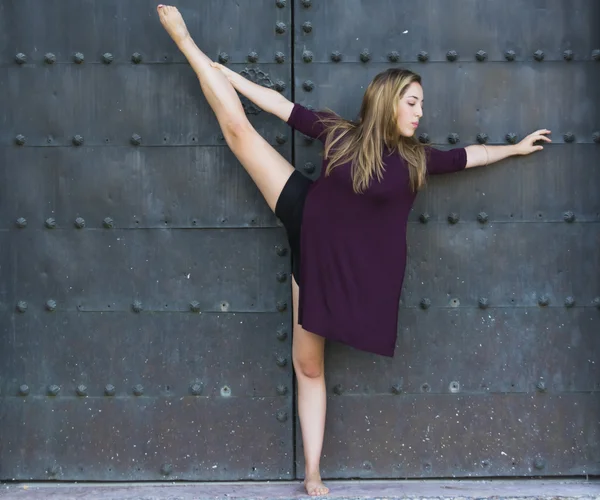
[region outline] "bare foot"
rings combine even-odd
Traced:
[[[189,37],[189,33],[182,17],[177,8],[160,4],[157,7],[158,15],[163,26],[175,42],[178,43]]]
[[[304,483],[307,493],[312,496],[320,496],[325,495],[329,493],[329,489],[323,483],[319,474],[315,474],[309,475],[305,478]]]

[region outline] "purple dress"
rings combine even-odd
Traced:
[[[385,172],[381,183],[375,178],[362,194],[354,194],[349,163],[336,167],[328,177],[324,175],[328,162],[324,160],[320,176],[309,188],[304,207],[301,230],[300,253],[301,257],[298,323],[306,330],[328,339],[342,342],[358,349],[386,356],[393,356],[396,343],[399,302],[406,264],[406,235],[408,215],[416,197],[409,184],[409,172],[405,161],[398,155],[384,151]],[[463,147],[445,151],[428,148],[427,174],[439,174],[460,171],[466,167],[466,152]],[[306,135],[324,142],[323,125],[318,122],[319,114],[296,103],[288,121],[290,126]]]

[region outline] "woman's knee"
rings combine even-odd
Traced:
[[[323,376],[324,370],[323,361],[318,359],[312,358],[304,358],[295,356],[293,361],[296,374],[299,378],[301,376],[307,378],[314,379],[319,378]]]

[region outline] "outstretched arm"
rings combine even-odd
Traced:
[[[514,155],[527,155],[533,152],[544,149],[542,145],[534,145],[535,142],[540,141],[552,142],[545,134],[549,134],[551,130],[541,129],[529,135],[517,144],[513,145],[494,146],[480,145],[472,145],[465,148],[467,155],[467,161],[466,168],[488,165]]]
[[[214,62],[210,65],[220,70],[236,90],[249,99],[261,109],[274,115],[287,122],[291,114],[294,104],[276,91],[257,84],[250,81],[241,75],[218,63]]]

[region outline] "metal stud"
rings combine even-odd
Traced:
[[[595,131],[592,136],[594,144],[595,143],[600,143],[600,131]]]
[[[139,52],[136,52],[132,54],[131,59],[134,64],[138,64],[142,62],[143,57],[142,56]]]
[[[220,52],[218,56],[218,59],[219,63],[223,64],[227,64],[229,61],[230,57],[228,53],[224,52]]]
[[[487,54],[484,50],[480,50],[476,53],[476,57],[477,61],[483,62],[484,61],[487,59]]]
[[[370,51],[368,49],[364,49],[360,54],[360,58],[361,62],[365,63],[370,61],[371,57]]]
[[[421,213],[419,217],[419,221],[424,224],[428,223],[430,219],[430,215],[429,214],[425,212],[426,213]]]
[[[457,60],[458,58],[458,54],[456,50],[449,50],[446,55],[447,60],[451,62],[453,62]]]
[[[575,301],[574,297],[570,296],[567,296],[565,300],[565,307],[570,308],[574,307],[575,305]]]
[[[287,412],[281,410],[277,412],[276,417],[279,422],[283,422],[287,421],[288,417],[288,416]]]
[[[284,312],[286,309],[287,311],[287,303],[284,301],[279,301],[278,303],[277,301],[276,307],[279,312]]]
[[[506,141],[511,144],[516,144],[518,139],[518,138],[517,134],[513,133],[508,133],[505,137]]]
[[[87,395],[87,387],[84,385],[82,384],[77,386],[76,391],[77,395],[81,397],[86,397]]]
[[[565,222],[571,223],[575,221],[576,219],[576,218],[575,214],[571,211],[567,211],[563,214],[563,218]]]
[[[20,146],[24,145],[26,141],[26,140],[25,136],[22,134],[18,134],[15,138],[15,143]]]
[[[202,394],[203,389],[203,385],[200,383],[193,383],[190,387],[189,389],[191,394],[195,396],[198,396]]]
[[[595,61],[600,61],[600,49],[596,49],[592,51],[592,59]]]
[[[431,300],[428,298],[422,298],[419,304],[422,310],[423,309],[428,309],[431,305]]]
[[[223,386],[221,389],[220,393],[222,397],[230,397],[231,395],[231,391],[230,387],[226,386]]]
[[[427,393],[429,393],[431,390],[431,388],[429,384],[427,383],[425,383],[421,385],[421,391]]]
[[[338,395],[342,395],[344,391],[342,384],[338,384],[334,386],[333,389],[334,394]]]
[[[142,137],[138,134],[134,133],[131,137],[130,139],[130,143],[135,146],[139,146],[140,145],[142,141]]]
[[[516,55],[515,51],[511,50],[507,50],[504,54],[506,60],[511,62],[515,60],[516,56]]]
[[[285,23],[280,21],[276,23],[276,27],[275,30],[277,34],[283,34],[287,31],[287,27]]]
[[[341,52],[337,51],[333,51],[330,56],[331,60],[336,63],[340,62],[341,61],[343,57]]]
[[[460,383],[457,381],[452,381],[449,385],[449,391],[452,393],[456,393],[460,392]]]
[[[51,299],[49,299],[48,301],[47,299],[45,306],[47,310],[51,312],[56,310],[57,304],[55,300]]]
[[[279,384],[276,389],[278,395],[283,396],[287,394],[288,392],[288,387],[282,384]]]
[[[565,50],[563,53],[563,58],[567,61],[572,61],[574,56],[574,54],[572,50]]]
[[[281,341],[285,341],[287,339],[288,333],[286,328],[282,327],[279,327],[277,331],[277,339]]]
[[[311,33],[313,29],[312,23],[308,21],[307,21],[302,24],[302,28],[305,33]]]
[[[287,273],[285,272],[278,272],[276,276],[277,281],[281,283],[283,283],[287,281]]]
[[[305,63],[309,63],[313,61],[313,56],[314,58],[313,52],[312,52],[308,50],[304,50],[302,56],[303,60]]]
[[[19,217],[15,222],[16,226],[21,229],[26,227],[27,225],[27,221],[25,218],[21,217]]]
[[[287,361],[288,362],[286,357],[280,355],[276,355],[275,357],[276,363],[279,367],[284,367],[287,365]]]
[[[164,463],[166,464],[162,464],[161,467],[160,471],[162,475],[167,476],[173,473],[173,468],[172,464],[168,463]]]
[[[544,469],[545,465],[545,461],[542,458],[538,457],[534,460],[534,465],[535,469],[540,470]]]
[[[285,61],[285,54],[281,52],[276,52],[275,55],[275,61],[279,64],[283,64]]]
[[[47,394],[51,396],[56,396],[58,395],[60,391],[60,387],[58,385],[52,384],[53,385],[49,385],[47,389]]]
[[[303,133],[303,138],[305,143],[309,145],[313,143],[314,142],[314,138],[310,137],[311,136],[305,135]]]
[[[137,313],[141,312],[143,310],[143,306],[141,302],[142,301],[136,300],[132,303],[132,310]]]
[[[23,53],[18,53],[17,55],[16,53],[15,59],[16,63],[20,64],[24,64],[27,62],[27,58],[25,54]]]
[[[310,92],[315,88],[315,84],[311,80],[307,80],[305,81],[304,81],[302,86],[303,88],[306,92]]]
[[[27,311],[28,305],[26,301],[18,301],[16,306],[16,310],[21,313],[25,313]]]
[[[400,56],[399,52],[395,51],[392,51],[388,53],[387,57],[389,61],[393,63],[397,63],[400,59]]]
[[[56,58],[55,54],[51,53],[46,53],[44,57],[44,61],[48,64],[53,64],[56,62]]]
[[[277,255],[282,257],[287,255],[288,251],[289,250],[285,247],[280,245],[277,245],[275,248]]]
[[[489,138],[487,134],[485,133],[479,133],[476,138],[478,143],[481,144],[485,144],[488,142]]]
[[[453,212],[448,215],[447,219],[450,224],[455,224],[459,222],[459,216],[458,214]]]
[[[30,389],[28,385],[26,384],[21,384],[19,388],[19,395],[24,396],[25,396],[29,395],[30,391]]]
[[[489,306],[489,302],[487,298],[483,297],[481,297],[480,299],[479,297],[478,304],[479,308],[484,309],[485,309]]]
[[[51,218],[47,218],[45,222],[45,226],[49,229],[54,229],[56,226],[56,222],[54,218],[50,217]]]
[[[430,143],[430,138],[428,134],[426,133],[421,133],[419,136],[419,141],[424,144],[426,144]]]
[[[567,143],[571,143],[575,141],[575,137],[574,133],[570,132],[568,132],[564,134],[564,141]]]
[[[542,50],[538,50],[532,55],[534,55],[534,59],[539,62],[543,61],[545,57],[545,55],[543,51]]]
[[[47,470],[47,474],[51,476],[56,476],[60,473],[61,469],[57,464],[52,464]]]
[[[258,54],[256,51],[252,51],[248,54],[247,58],[248,62],[253,63],[259,62],[258,61]]]
[[[403,380],[400,381],[400,382],[393,385],[392,384],[391,390],[392,394],[398,395],[402,393],[403,391]]]
[[[541,295],[538,300],[538,304],[543,307],[547,306],[549,303],[549,297],[545,295]]]
[[[286,83],[282,80],[278,80],[274,83],[274,87],[273,88],[278,92],[283,92],[286,88]]]
[[[134,395],[139,396],[143,395],[144,391],[144,389],[142,385],[140,384],[138,384],[133,387],[133,391]]]
[[[301,0],[301,3],[304,8],[310,8],[312,4],[312,1],[310,0]]]
[[[111,217],[107,217],[103,219],[103,225],[105,228],[110,229],[114,227],[114,222],[112,218]]]
[[[284,8],[286,5],[286,0],[276,0],[276,6],[279,8]]]
[[[75,135],[72,140],[72,141],[75,146],[81,146],[84,142],[84,140],[83,136],[79,135]]]
[[[113,62],[114,58],[113,54],[107,52],[102,55],[102,62],[105,64],[109,64]]]
[[[83,63],[85,59],[83,53],[79,52],[76,52],[73,56],[73,61],[77,64],[81,64]]]
[[[488,215],[487,213],[482,211],[478,214],[477,219],[482,224],[487,222],[488,220]]]
[[[427,62],[429,58],[429,56],[428,52],[424,51],[420,51],[417,56],[419,61],[422,62]]]
[[[104,393],[106,396],[114,396],[116,392],[114,385],[110,384],[108,384],[105,386]]]
[[[303,169],[307,174],[311,174],[314,173],[315,169],[315,165],[311,162],[306,162],[303,167]]]
[[[459,141],[459,135],[456,133],[450,133],[448,136],[448,142],[452,144],[457,144]]]
[[[600,297],[595,297],[592,302],[592,303],[596,308],[600,309]]]
[[[81,229],[85,227],[85,220],[81,217],[77,217],[75,220],[74,224],[76,228]]]

